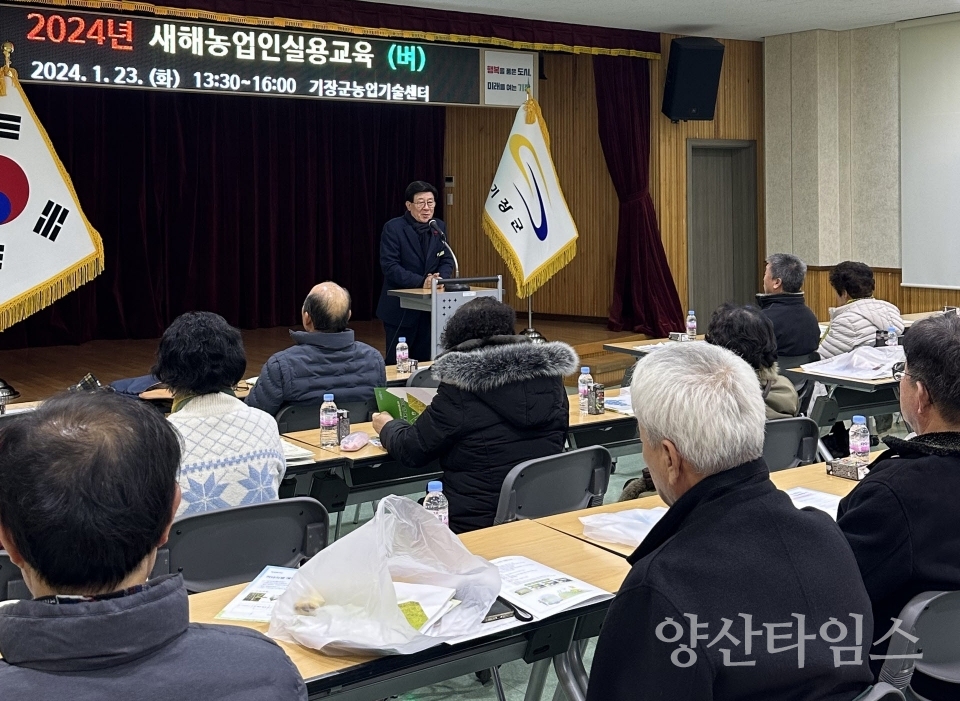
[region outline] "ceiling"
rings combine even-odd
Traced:
[[[525,4],[510,0],[419,0],[417,6],[448,10],[660,32],[737,39],[759,39],[763,37],[814,29],[844,30],[960,11],[960,0],[534,0]],[[374,0],[396,5],[413,5],[409,0]]]

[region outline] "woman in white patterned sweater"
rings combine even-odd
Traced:
[[[219,315],[208,312],[188,312],[178,317],[164,333],[159,346],[153,374],[169,386],[175,398],[169,420],[182,436],[183,450],[179,481],[183,496],[177,516],[278,499],[278,488],[285,472],[285,458],[275,419],[265,412],[247,406],[233,395],[232,388],[241,378],[247,364],[240,332]]]

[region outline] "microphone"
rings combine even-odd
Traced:
[[[439,235],[439,236],[443,237],[443,233],[438,224],[436,219],[431,219],[427,222],[429,227],[432,231],[435,236]]]

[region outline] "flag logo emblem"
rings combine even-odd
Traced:
[[[21,120],[21,116],[8,114],[0,113],[0,138],[18,140],[20,136]]]
[[[29,183],[26,175],[21,167],[13,159],[0,155],[0,225],[13,221],[22,213],[27,204],[29,197]]]
[[[48,199],[43,211],[34,228],[34,233],[38,233],[51,241],[55,241],[70,211]]]
[[[487,197],[482,218],[483,229],[506,263],[516,283],[518,297],[528,297],[576,256],[577,228],[564,198],[550,152],[548,133],[538,104],[531,96],[518,111],[497,171]]]

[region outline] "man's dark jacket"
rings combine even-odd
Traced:
[[[246,399],[248,405],[275,415],[282,405],[301,402],[322,403],[324,393],[333,393],[337,402],[360,402],[374,399],[374,387],[386,387],[385,361],[379,351],[364,343],[355,341],[354,332],[350,329],[337,333],[294,331],[289,332],[296,345],[272,355],[263,367],[259,377]]]
[[[838,524],[852,547],[873,606],[877,640],[886,633],[906,603],[916,595],[927,591],[960,590],[960,433],[926,433],[908,441],[890,437],[883,438],[889,448],[872,465],[869,474],[840,503]],[[871,650],[876,654],[884,654],[889,640]]]
[[[822,511],[796,509],[788,496],[773,485],[762,457],[703,480],[678,499],[629,558],[632,568],[609,610],[594,655],[587,701],[695,700],[851,701],[873,680],[866,662],[873,627],[869,601],[850,549],[833,519]],[[799,668],[798,649],[768,653],[768,631],[783,638],[772,641],[777,650],[798,642],[798,616],[804,616],[805,635],[816,635],[832,616],[847,627],[847,638],[832,644],[851,647],[861,644],[861,664],[835,667],[831,644],[819,639],[805,641],[803,668]],[[701,639],[696,641],[696,661],[686,668],[675,665],[670,656],[683,645],[691,647],[692,620],[688,616],[697,616]],[[662,642],[676,638],[675,629],[666,623],[658,639],[657,628],[669,619],[682,625],[684,635],[674,642]],[[862,615],[862,640],[856,641],[853,614]],[[751,629],[761,634],[746,636],[743,614],[751,616]],[[728,632],[739,642],[721,636],[725,618],[733,623]],[[733,663],[754,661],[754,666],[724,666],[724,654]],[[690,661],[690,654],[682,651],[675,658],[683,665]],[[833,626],[827,634],[836,639],[839,629]],[[843,660],[852,660],[853,652],[843,652]],[[746,640],[751,640],[751,654],[746,654]],[[770,624],[793,624],[768,630]]]
[[[512,468],[523,461],[562,452],[569,423],[569,405],[562,379],[577,369],[578,357],[569,345],[558,342],[536,345],[521,336],[501,336],[482,341],[469,341],[438,358],[431,367],[433,376],[441,381],[430,407],[412,425],[398,419],[387,423],[379,435],[384,447],[403,464],[416,468],[438,458],[443,472],[443,491],[449,502],[449,520],[452,531],[461,533],[493,525],[503,480]]]
[[[417,231],[423,228],[408,214],[387,221],[382,230],[380,248],[380,262],[384,280],[376,312],[377,317],[388,325],[402,327],[415,325],[415,317],[422,312],[401,309],[398,297],[387,296],[388,289],[399,289],[421,288],[428,274],[439,272],[442,278],[453,278],[454,267],[452,259],[444,247],[439,236]],[[442,231],[446,232],[445,223],[438,218],[437,222]]]
[[[151,580],[141,591],[95,601],[53,604],[45,601],[16,601],[0,608],[0,697],[5,701],[35,701],[43,699],[69,699],[73,701],[100,701],[104,699],[202,701],[225,698],[234,701],[306,701],[308,692],[296,667],[277,644],[257,631],[237,626],[190,623],[187,591],[179,574]]]
[[[805,303],[804,294],[800,293],[758,294],[757,301],[762,311],[773,323],[779,357],[801,356],[816,352],[819,346],[821,333],[816,315]]]

